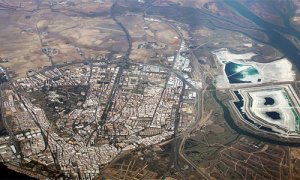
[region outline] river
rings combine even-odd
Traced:
[[[295,65],[299,72],[300,70],[300,56],[299,49],[288,39],[283,35],[291,35],[295,37],[299,40],[300,40],[300,32],[297,31],[289,25],[287,27],[283,27],[276,25],[273,24],[264,20],[252,12],[246,7],[242,5],[242,4],[235,0],[225,0],[225,3],[240,14],[242,16],[251,21],[257,25],[262,28],[262,30],[268,38],[268,44],[273,47],[280,51],[283,54]]]

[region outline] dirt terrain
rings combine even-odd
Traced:
[[[0,13],[0,17],[1,21],[0,26],[0,36],[1,42],[5,42],[0,48],[0,56],[8,61],[2,65],[8,68],[15,72],[18,77],[26,76],[27,70],[41,68],[53,64],[82,60],[90,58],[101,58],[108,54],[114,53],[122,55],[127,50],[127,43],[123,32],[110,16],[110,8],[113,2],[107,1],[101,3],[90,1],[75,1],[71,3],[64,3],[52,4],[47,1],[36,2],[36,1],[27,0],[25,1],[1,1],[0,6],[3,8]],[[53,50],[52,54],[47,53],[42,49],[48,49]],[[51,60],[48,58],[51,56]]]

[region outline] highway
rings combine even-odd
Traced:
[[[183,151],[183,148],[186,140],[189,136],[192,131],[199,127],[203,126],[205,123],[210,117],[213,111],[209,112],[206,116],[203,116],[204,110],[204,99],[203,97],[206,91],[207,87],[204,80],[203,82],[202,80],[203,85],[203,89],[199,89],[185,79],[181,71],[175,70],[173,68],[169,68],[161,65],[160,67],[165,69],[169,72],[171,72],[175,74],[184,84],[184,85],[188,85],[192,90],[196,92],[197,96],[197,100],[195,104],[197,104],[197,108],[196,121],[189,126],[185,131],[180,134],[177,133],[178,126],[176,125],[176,121],[178,124],[178,114],[176,114],[175,127],[175,136],[173,144],[173,154],[170,158],[171,161],[176,169],[180,174],[182,178],[183,178],[187,177],[181,172],[181,170],[179,166],[179,160],[184,160],[189,166],[194,168],[201,176],[207,179],[209,179],[209,177],[203,172],[191,161],[186,157]],[[180,42],[184,41],[184,38],[182,34],[175,24],[163,18],[159,17],[154,17],[167,24],[173,29],[175,30],[177,34],[180,39]],[[191,50],[187,51],[192,55],[193,59],[195,56]],[[146,16],[150,18],[154,18],[150,16],[145,12],[144,12],[144,16]],[[177,55],[176,53],[175,58],[176,60]],[[181,99],[179,103],[181,103],[182,99]],[[203,79],[203,74],[201,74]],[[204,71],[200,72],[204,73]]]

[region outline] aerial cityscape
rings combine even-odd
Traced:
[[[300,1],[296,0],[0,0],[0,114],[0,167],[4,179],[76,179],[80,180],[105,179],[121,179],[126,180],[151,179],[222,179],[226,180],[255,179],[293,180],[300,179],[300,13]]]

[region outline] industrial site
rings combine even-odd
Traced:
[[[277,134],[281,136],[286,136],[289,138],[299,138],[299,99],[292,86],[287,84],[283,84],[283,85],[255,88],[248,89],[250,88],[241,89],[233,92],[234,96],[238,100],[234,101],[232,105],[236,107],[236,110],[239,114],[242,120],[251,126],[267,133],[272,133]]]

